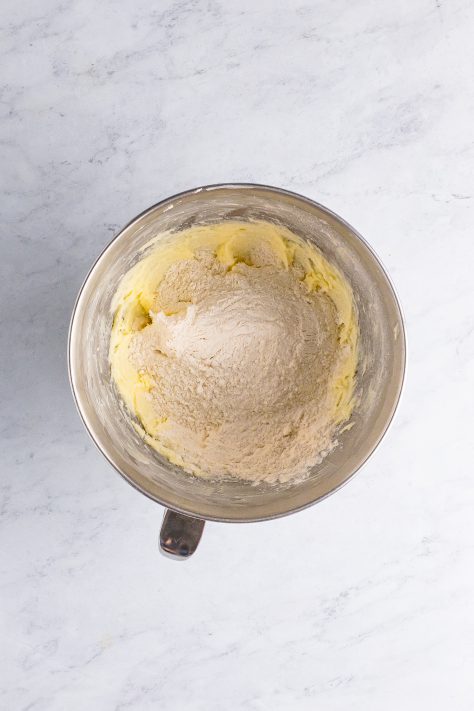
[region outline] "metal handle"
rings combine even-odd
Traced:
[[[194,553],[200,541],[205,523],[205,521],[191,517],[186,516],[171,510],[167,510],[164,516],[160,533],[160,548],[162,553],[171,557],[178,559],[187,559]]]

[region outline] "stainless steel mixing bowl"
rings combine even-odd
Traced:
[[[319,501],[345,484],[373,452],[390,424],[400,396],[405,368],[405,336],[401,312],[392,285],[373,251],[353,228],[328,209],[300,195],[276,188],[249,184],[230,184],[203,187],[168,198],[140,214],[116,236],[93,265],[81,289],[73,313],[69,337],[69,366],[71,385],[79,412],[93,440],[115,469],[139,491],[170,509],[165,516],[160,539],[162,550],[180,557],[188,557],[195,550],[206,519],[225,522],[263,521],[295,512]],[[191,476],[172,464],[143,442],[126,415],[111,379],[108,357],[109,337],[112,323],[111,300],[121,277],[144,254],[139,252],[153,236],[168,230],[178,231],[190,226],[237,219],[246,221],[264,220],[282,225],[314,244],[344,273],[352,287],[359,314],[361,355],[357,381],[357,404],[351,418],[352,427],[339,435],[339,444],[302,482],[291,485],[252,485],[232,478],[216,482]]]

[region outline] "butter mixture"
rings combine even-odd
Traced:
[[[110,344],[111,372],[123,400],[147,443],[175,464],[196,475],[210,477],[233,476],[253,482],[284,482],[303,476],[335,446],[338,428],[351,416],[357,360],[357,318],[351,288],[339,271],[314,247],[285,228],[268,223],[224,222],[212,225],[194,227],[177,234],[160,235],[145,251],[145,255],[122,279],[113,302],[114,319]]]

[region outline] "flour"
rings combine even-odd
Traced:
[[[154,385],[149,395],[158,425],[158,435],[163,447],[180,454],[185,468],[192,472],[214,476],[230,474],[249,480],[284,481],[304,472],[331,447],[334,428],[328,385],[338,365],[338,326],[334,304],[327,295],[309,292],[294,270],[283,270],[272,264],[257,266],[238,263],[229,271],[205,250],[196,259],[178,262],[169,269],[158,290],[152,310],[152,323],[134,336],[130,346],[131,360],[140,373],[149,375]]]

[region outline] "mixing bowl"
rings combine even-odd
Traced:
[[[405,368],[405,337],[401,311],[391,283],[372,249],[350,225],[327,208],[304,197],[282,189],[252,184],[223,184],[194,189],[169,198],[148,209],[129,223],[104,250],[91,269],[79,293],[71,321],[68,349],[70,379],[78,410],[90,435],[103,454],[121,475],[140,492],[168,508],[162,526],[160,542],[163,551],[184,559],[193,553],[199,541],[205,521],[240,522],[261,521],[293,513],[319,501],[344,485],[371,455],[389,426],[400,396]],[[263,220],[284,226],[317,246],[329,260],[337,265],[351,284],[358,312],[360,333],[360,357],[357,379],[357,402],[350,420],[350,427],[339,434],[339,445],[298,484],[253,484],[231,478],[213,481],[189,475],[146,444],[134,428],[112,382],[108,357],[109,340],[112,323],[111,300],[122,276],[144,253],[142,248],[156,235],[169,230],[178,231],[196,224],[209,224],[225,220]]]

